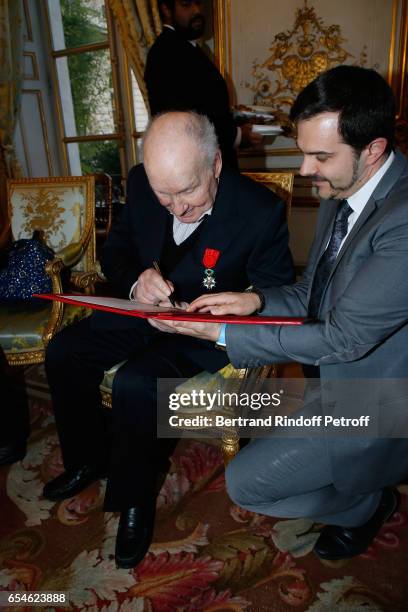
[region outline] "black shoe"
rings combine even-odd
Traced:
[[[322,531],[313,549],[320,558],[330,560],[336,560],[348,558],[358,555],[366,551],[385,522],[390,519],[397,509],[400,498],[398,491],[393,488],[385,488],[382,493],[382,496],[378,507],[373,516],[365,523],[358,527],[343,527],[331,525],[325,527]]]
[[[20,441],[11,443],[7,445],[0,447],[0,465],[9,465],[21,460],[25,457],[26,451],[26,440]]]
[[[121,512],[116,540],[115,555],[115,559],[117,567],[127,569],[135,567],[145,556],[151,543],[153,533],[154,521],[154,509],[150,512],[143,512],[139,507],[135,507]]]
[[[58,501],[70,498],[83,490],[94,482],[106,476],[106,470],[99,467],[85,465],[75,470],[70,470],[66,471],[51,481],[46,484],[43,490],[43,497],[52,501]]]

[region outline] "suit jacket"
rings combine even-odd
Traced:
[[[202,261],[206,247],[220,251],[219,259],[214,269],[216,284],[214,291],[241,291],[252,284],[261,287],[286,284],[293,281],[293,267],[289,249],[285,205],[275,194],[263,186],[224,167],[221,173],[219,185],[212,212],[196,241],[167,277],[175,284],[177,299],[189,302],[207,291],[203,285],[205,267]],[[160,261],[169,213],[159,202],[149,184],[143,165],[138,165],[131,169],[128,177],[127,202],[120,218],[111,231],[102,251],[101,264],[104,274],[117,289],[122,297],[128,297],[130,289],[141,273],[151,267],[154,260]],[[225,354],[214,350],[212,343],[190,338],[197,362],[205,369],[216,370],[225,363]],[[129,317],[112,315],[98,311],[93,314],[94,326],[119,327],[146,326],[145,322]]]
[[[302,326],[279,328],[227,326],[227,347],[232,363],[240,367],[292,360],[320,367],[321,387],[320,401],[327,407],[334,402],[337,414],[372,415],[382,420],[381,436],[389,435],[395,438],[329,439],[328,444],[334,482],[338,488],[349,491],[367,491],[398,482],[408,474],[408,439],[394,437],[407,435],[408,399],[408,161],[397,151],[394,161],[379,183],[341,248],[321,299],[319,320]],[[306,316],[312,283],[317,265],[331,234],[338,202],[329,200],[321,204],[307,268],[301,281],[289,287],[271,288],[265,292],[266,302],[265,314]],[[307,389],[305,402],[314,395]]]
[[[198,45],[194,46],[188,41],[184,39],[175,31],[165,27],[149,51],[146,63],[145,76],[150,108],[152,115],[162,112],[176,110],[182,111],[191,110],[207,115],[215,127],[224,160],[230,163],[237,163],[233,147],[237,131],[230,109],[228,90],[225,81],[215,66],[205,54]]]

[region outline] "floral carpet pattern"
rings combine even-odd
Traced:
[[[43,484],[63,471],[50,402],[40,382],[31,388],[30,401],[32,428],[28,452],[24,460],[9,467],[0,467],[0,590],[57,591],[66,593],[70,610],[114,612],[279,611],[327,612],[332,611],[404,611],[408,609],[408,487],[401,487],[402,501],[399,510],[383,528],[368,551],[359,557],[344,562],[324,563],[312,553],[320,527],[309,520],[279,520],[248,512],[234,505],[226,494],[222,458],[219,448],[205,441],[187,440],[180,442],[172,459],[171,469],[158,496],[154,541],[145,559],[133,570],[116,570],[113,555],[118,515],[101,512],[105,484],[102,480],[69,500],[55,503],[41,498]],[[47,611],[67,608],[46,607]],[[31,610],[27,607],[10,609]]]

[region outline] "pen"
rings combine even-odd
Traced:
[[[162,277],[163,278],[160,268],[157,261],[153,261],[153,266],[154,268]],[[174,298],[174,291],[168,296],[170,302],[174,308],[176,305]]]

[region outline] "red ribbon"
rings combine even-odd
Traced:
[[[220,251],[215,249],[206,248],[204,253],[202,262],[205,267],[205,268],[210,269],[214,268],[217,262],[220,255]]]

